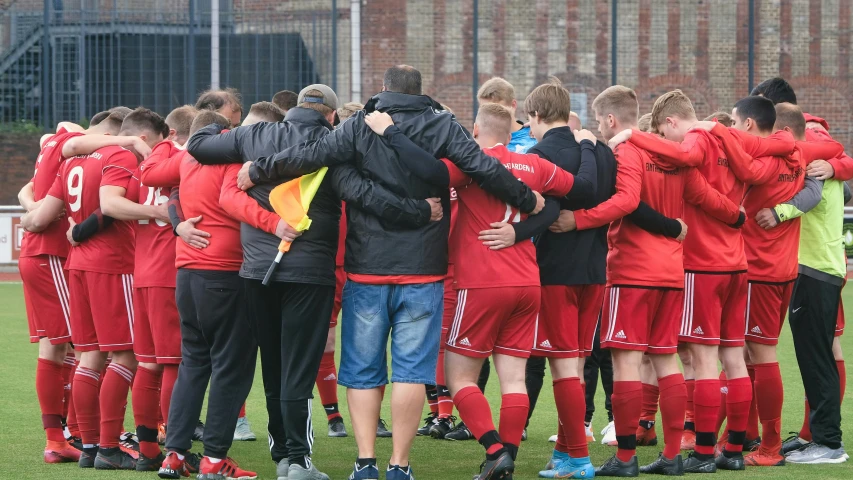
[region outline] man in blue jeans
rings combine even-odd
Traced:
[[[425,395],[424,384],[435,384],[435,372],[443,306],[443,280],[447,270],[448,217],[419,228],[406,230],[387,225],[378,218],[348,204],[345,269],[349,277],[343,293],[341,360],[338,383],[348,388],[347,397],[358,449],[358,456],[351,480],[379,479],[374,445],[381,402],[380,388],[388,383],[386,354],[387,342],[391,336],[392,380],[395,384],[392,394],[393,450],[385,475],[388,480],[408,480],[414,478],[409,463],[409,452],[420,421]],[[242,189],[316,171],[320,167],[351,163],[369,179],[404,197],[418,199],[440,197],[444,211],[449,211],[449,189],[413,176],[391,146],[394,138],[375,134],[365,123],[365,113],[376,110],[389,113],[400,132],[437,158],[448,158],[487,191],[526,213],[537,213],[544,205],[544,199],[517,180],[496,160],[484,154],[451,114],[429,97],[421,95],[421,74],[410,66],[396,66],[385,71],[383,92],[372,98],[365,107],[331,133],[315,142],[296,146],[245,165],[238,176],[238,184]]]

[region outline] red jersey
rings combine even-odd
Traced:
[[[744,183],[729,169],[729,160],[724,151],[720,140],[708,132],[700,130],[689,131],[681,143],[666,140],[656,135],[635,130],[632,134],[631,143],[661,157],[663,161],[676,166],[695,166],[711,186],[735,204],[739,204],[743,198],[745,191]],[[742,233],[737,229],[732,228],[693,205],[687,205],[684,209],[683,219],[690,229],[684,244],[684,270],[707,272],[747,271],[747,266]],[[791,152],[789,147],[783,154]]]
[[[641,200],[662,214],[671,218],[683,218],[685,201],[702,207],[728,224],[736,223],[739,217],[738,206],[711,187],[696,168],[676,168],[653,157],[647,152],[632,144],[620,144],[614,152],[617,163],[616,194],[610,199],[590,210],[581,210],[574,212],[578,230],[596,228],[612,222],[608,232],[607,285],[683,288],[684,270],[682,263],[682,242],[645,231],[623,216],[634,211]]]
[[[35,172],[32,181],[35,201],[40,201],[46,196],[54,183],[61,165],[65,159],[62,155],[62,147],[70,139],[83,134],[78,132],[67,132],[63,127],[59,133],[49,138],[44,144],[36,161]],[[53,222],[44,230],[40,232],[25,232],[23,237],[20,256],[27,257],[42,255],[50,255],[67,258],[70,246],[65,234],[69,227],[67,217],[63,216],[58,220]]]
[[[466,289],[523,286],[540,286],[535,247],[531,241],[525,240],[505,249],[491,250],[478,239],[480,231],[490,228],[490,224],[496,222],[518,223],[528,216],[524,213],[486,192],[476,185],[451,162],[444,159],[450,174],[450,186],[456,188],[458,208],[455,230],[450,240],[450,256],[455,266],[455,282],[458,289]],[[535,154],[523,154],[511,152],[502,144],[482,151],[488,155],[497,159],[514,175],[532,189],[540,192],[544,195],[566,196],[574,184],[574,176]]]
[[[148,287],[159,287],[176,288],[176,237],[173,232],[171,224],[158,220],[152,220],[146,219],[137,221],[136,230],[136,255],[134,279],[134,286],[139,288]],[[161,205],[169,202],[170,187],[150,187],[140,181],[136,183],[139,191],[135,197],[140,205]],[[166,141],[157,145],[151,155],[140,165],[137,177],[141,177],[148,164],[158,162],[173,156],[182,156],[184,151],[176,148],[172,142]]]
[[[346,206],[345,202],[342,202],[341,209],[341,213],[339,231],[338,246],[336,256],[336,267],[341,267],[344,265],[345,253],[345,245],[347,228],[346,211]]]
[[[731,161],[731,166],[738,176],[751,185],[742,201],[748,219],[742,228],[748,265],[748,279],[753,281],[772,282],[787,282],[797,278],[800,218],[784,222],[769,230],[762,229],[754,219],[759,210],[773,207],[789,200],[803,188],[805,175],[804,167],[813,160],[833,157],[844,149],[836,142],[796,142],[794,151],[786,157],[768,156],[753,158],[754,141],[757,137],[718,125],[711,131],[719,137]],[[791,137],[787,132],[782,132],[784,136]],[[780,138],[775,133],[773,137]]]
[[[848,181],[853,179],[853,159],[847,155],[843,151],[839,154],[829,158],[820,158],[827,160],[832,166],[834,170],[833,178],[842,181]],[[827,131],[810,128],[806,128],[806,140],[811,142],[814,141],[825,141],[832,138],[828,133],[829,127],[828,122],[822,118],[814,116],[804,112],[805,122],[815,122],[821,124]]]
[[[100,207],[100,188],[104,186],[117,186],[127,190],[132,182],[139,181],[133,176],[137,166],[136,155],[124,148],[116,146],[107,146],[87,155],[80,155],[69,158],[63,163],[53,185],[48,194],[64,201],[66,212],[77,224],[81,223]],[[70,249],[65,268],[69,270],[78,270],[112,274],[132,274],[134,269],[134,232],[130,222],[116,220],[113,224],[76,247]]]

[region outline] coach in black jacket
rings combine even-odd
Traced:
[[[377,388],[388,383],[385,352],[389,333],[392,339],[392,412],[394,427],[394,447],[386,477],[391,480],[410,478],[409,449],[420,419],[424,400],[424,384],[434,384],[443,300],[443,279],[447,270],[447,242],[449,218],[412,231],[385,227],[375,215],[349,208],[345,268],[349,276],[343,294],[344,301],[339,384],[348,387],[349,406],[359,450],[357,478],[378,478],[374,448],[374,438],[381,398]],[[418,145],[438,158],[449,158],[489,192],[525,212],[538,212],[544,204],[544,199],[519,182],[496,160],[484,154],[450,113],[428,97],[421,95],[421,74],[412,67],[398,66],[385,71],[383,92],[372,98],[365,109],[384,111],[393,117],[395,125]],[[445,211],[449,211],[449,192],[419,179],[408,171],[384,138],[374,134],[364,122],[365,112],[358,112],[334,132],[311,144],[290,148],[275,155],[261,158],[242,170],[238,180],[242,188],[314,171],[321,167],[351,163],[367,177],[400,196],[418,198],[441,197]]]
[[[271,450],[274,462],[290,462],[290,477],[302,478],[314,468],[308,460],[313,439],[307,425],[311,424],[310,399],[326,340],[334,295],[335,278],[334,274],[342,198],[354,209],[363,209],[378,218],[390,228],[406,229],[422,227],[430,221],[431,209],[427,201],[402,198],[365,178],[351,165],[330,168],[307,213],[312,220],[311,228],[293,242],[291,249],[283,258],[269,285],[264,287],[261,282],[277,251],[280,238],[245,223],[241,224],[241,238],[244,255],[240,275],[245,278],[250,315],[257,324],[272,441]],[[321,138],[332,130],[329,120],[334,114],[338,98],[326,85],[310,85],[299,94],[299,106],[288,111],[284,121],[279,123],[264,122],[238,128],[222,134],[223,126],[211,125],[198,131],[188,142],[188,152],[202,164],[238,163],[275,153],[291,146]],[[246,192],[264,208],[273,211],[268,198],[272,188],[290,178],[282,178],[276,182],[259,185]]]

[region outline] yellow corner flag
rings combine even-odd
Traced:
[[[269,199],[273,209],[286,223],[297,231],[301,232],[310,228],[311,220],[307,214],[311,203],[323,180],[329,168],[323,167],[316,172],[293,179],[276,187],[270,192]],[[262,284],[266,285],[283,255],[291,248],[291,242],[282,240],[278,248],[279,251]]]

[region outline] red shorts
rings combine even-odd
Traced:
[[[346,279],[346,273],[343,266],[336,266],[335,275],[336,276],[335,293],[332,315],[330,322],[330,329],[334,329],[337,325],[340,312],[342,308],[342,292]]]
[[[133,326],[134,340],[133,348],[136,358],[140,362],[163,364],[179,364],[181,360],[181,343],[180,320],[176,305],[175,288],[157,287],[135,288],[133,299],[135,319]]]
[[[787,314],[793,290],[794,281],[782,283],[771,283],[749,282],[748,289],[748,299],[746,313],[746,320],[745,335],[747,341],[767,345],[777,345],[779,336]]]
[[[605,299],[602,312],[601,336],[601,348],[644,351],[653,354],[673,354],[677,353],[679,319],[682,315],[684,300],[684,291],[680,289],[629,287],[610,286],[605,289]]]
[[[604,298],[604,285],[549,285],[541,287],[541,307],[539,317],[536,323],[536,333],[531,354],[535,356],[554,358],[570,358],[585,357],[591,354],[594,337]]]
[[[745,313],[747,302],[747,273],[731,273],[715,274],[686,272],[685,277],[685,299],[678,341],[708,345],[720,345],[726,347],[744,346]]]
[[[484,358],[494,353],[517,357],[526,358],[530,357],[530,347],[534,339],[535,323],[539,310],[541,298],[539,286],[505,287],[458,290],[458,301],[456,313],[448,335],[446,350],[469,357]]]
[[[444,302],[442,322],[442,333],[446,334],[453,322],[456,312],[458,297],[454,284],[453,265],[451,264],[448,268],[448,273],[444,281]]]
[[[55,256],[41,255],[33,257],[21,257],[18,264],[23,286],[29,327],[30,343],[37,343],[40,338],[47,337],[53,345],[71,342],[70,303],[69,305],[68,274],[63,268],[65,259]]]
[[[104,352],[133,350],[133,276],[129,274],[110,274],[73,270],[69,273],[69,285],[72,299],[71,311],[72,340],[76,350],[87,351],[99,350]]]

